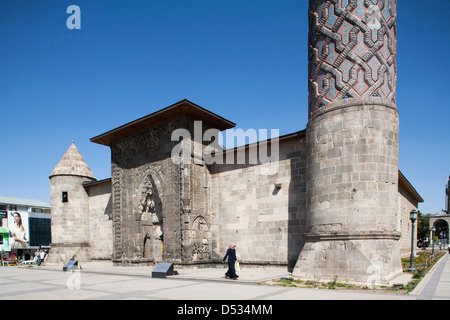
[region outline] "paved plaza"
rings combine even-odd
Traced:
[[[219,268],[201,269],[180,269],[178,275],[163,279],[151,278],[152,267],[114,267],[106,263],[97,264],[93,263],[83,265],[81,271],[69,272],[63,272],[61,266],[51,265],[40,267],[1,267],[0,272],[0,300],[25,300],[29,299],[48,300],[135,300],[139,299],[158,300],[226,300],[231,301],[244,300],[383,300],[450,299],[450,261],[447,253],[414,291],[408,295],[389,293],[375,293],[344,290],[332,290],[297,288],[262,285],[257,285],[258,282],[271,279],[278,279],[287,274],[280,269],[260,268],[262,269],[244,268],[240,273],[240,280],[236,281],[223,279],[224,269]]]

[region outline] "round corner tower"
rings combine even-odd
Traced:
[[[398,143],[399,120],[396,105],[396,0],[309,0],[309,119],[307,127],[307,231],[304,248],[294,269],[294,274],[306,279],[348,279],[353,281],[388,280],[401,272],[398,224]]]
[[[77,260],[82,261],[90,261],[90,255],[89,208],[89,197],[83,185],[84,183],[89,182],[96,181],[95,177],[78,150],[73,141],[72,144],[52,172],[50,176],[51,208],[52,219],[51,224],[52,237],[51,250],[49,257],[50,261],[59,263],[68,261],[75,255]]]

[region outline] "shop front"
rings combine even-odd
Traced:
[[[5,256],[6,260],[7,259],[9,258],[9,254],[11,250],[11,248],[9,245],[9,229],[4,227],[0,227],[0,252],[1,256],[0,257],[3,262]]]
[[[10,261],[14,260],[23,261],[29,261],[34,259],[35,253],[41,248],[38,246],[26,246],[18,248],[11,247],[11,243],[15,242],[11,240],[11,233],[9,229],[4,227],[0,227],[0,252],[2,261],[6,260]]]

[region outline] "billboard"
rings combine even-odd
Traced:
[[[10,230],[9,245],[11,249],[25,249],[29,247],[29,235],[28,216],[28,212],[8,211],[8,229]]]

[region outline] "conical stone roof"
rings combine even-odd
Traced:
[[[50,177],[63,175],[64,176],[68,175],[73,176],[77,176],[90,178],[96,180],[94,175],[85,161],[77,148],[73,141],[71,145],[51,174]]]

